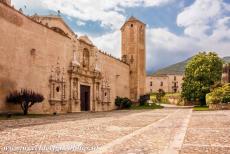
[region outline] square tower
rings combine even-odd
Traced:
[[[142,22],[134,17],[130,17],[124,24],[121,28],[122,38],[122,60],[130,65],[130,94],[131,100],[136,101],[138,101],[139,97],[144,94],[145,94],[145,90],[146,72],[146,57],[145,36],[145,31],[146,25]]]

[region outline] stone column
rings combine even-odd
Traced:
[[[73,79],[71,75],[70,76],[70,83],[69,96],[69,112],[68,110],[69,113],[73,112],[73,93],[72,95],[73,87]]]
[[[96,90],[95,81],[95,77],[93,80],[93,98],[92,111],[95,112],[96,111],[95,109],[96,97],[95,99],[96,95]]]

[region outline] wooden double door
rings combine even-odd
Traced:
[[[90,86],[81,85],[80,88],[80,93],[81,107],[81,111],[90,111]]]

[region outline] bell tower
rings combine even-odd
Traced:
[[[146,57],[145,36],[145,31],[146,25],[142,22],[134,17],[130,17],[124,24],[121,28],[122,38],[122,60],[130,65],[130,94],[131,100],[136,101],[138,102],[139,96],[145,94],[146,66]]]

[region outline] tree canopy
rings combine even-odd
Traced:
[[[185,70],[185,74],[184,81],[182,85],[182,97],[189,101],[199,100],[202,106],[203,105],[205,104],[205,98],[206,94],[210,92],[210,90],[211,86],[218,82],[220,82],[222,73],[223,62],[221,58],[219,58],[217,54],[213,52],[208,53],[204,52],[198,54],[191,59],[186,66]]]
[[[24,113],[24,115],[27,115],[28,113],[28,109],[36,103],[39,103],[43,101],[44,99],[43,95],[38,93],[36,93],[31,90],[24,89],[24,90],[19,91],[15,91],[11,93],[7,96],[6,100],[8,103],[19,104],[20,104],[22,109]]]

